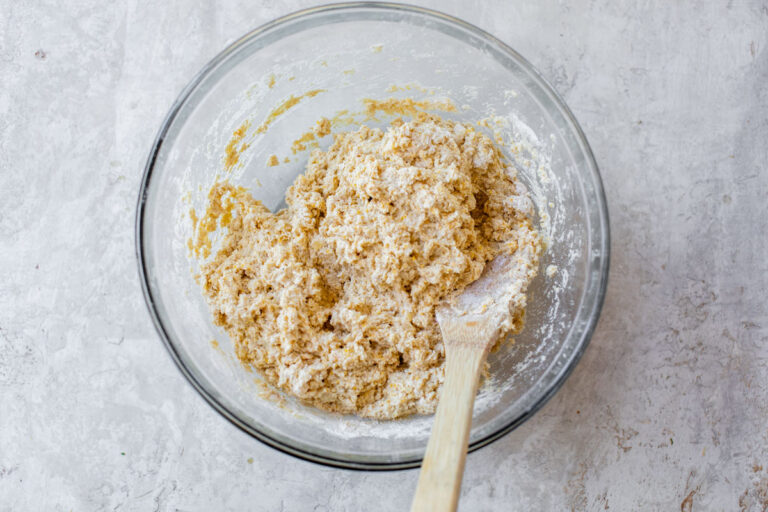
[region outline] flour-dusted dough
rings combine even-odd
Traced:
[[[322,409],[382,419],[434,411],[443,375],[444,350],[435,316],[435,306],[457,294],[480,275],[486,263],[499,253],[527,254],[535,268],[540,254],[540,240],[530,221],[530,199],[489,138],[467,125],[420,113],[412,121],[395,120],[385,132],[363,126],[358,131],[337,134],[328,152],[313,151],[305,174],[299,176],[286,194],[287,208],[273,214],[244,189],[220,182],[210,190],[208,212],[200,219],[194,245],[203,256],[210,251],[209,231],[226,229],[220,249],[201,266],[202,284],[217,324],[223,326],[233,340],[239,358],[259,370],[276,387]],[[525,302],[523,296],[514,303],[523,305],[514,316],[512,329],[519,331]],[[518,288],[524,293],[528,282]]]

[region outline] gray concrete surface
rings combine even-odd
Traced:
[[[590,140],[602,170],[612,217],[613,262],[606,306],[589,350],[563,389],[533,419],[503,439],[468,457],[461,510],[725,510],[764,511],[768,509],[768,120],[768,5],[765,1],[667,2],[484,2],[473,5],[455,0],[419,2],[455,14],[493,33],[525,55],[566,98]],[[321,511],[406,510],[416,483],[417,472],[363,473],[330,469],[291,458],[253,441],[213,412],[179,374],[156,336],[142,300],[133,252],[134,206],[143,163],[162,118],[185,82],[225,45],[253,27],[313,2],[289,1],[48,2],[2,1],[0,10],[0,511],[309,510]]]

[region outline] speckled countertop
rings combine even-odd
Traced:
[[[469,456],[461,501],[462,510],[768,510],[768,82],[768,3],[760,0],[701,2],[483,2],[472,6],[455,0],[420,2],[466,19],[499,37],[525,55],[564,96],[584,128],[601,167],[611,214],[613,241],[610,283],[603,315],[589,350],[562,390],[534,418],[503,439]],[[418,472],[365,473],[336,470],[296,460],[253,441],[216,414],[182,378],[156,336],[140,293],[133,248],[134,207],[143,163],[161,119],[184,84],[224,46],[253,27],[313,3],[301,1],[174,1],[150,3],[83,0],[78,2],[0,2],[0,492],[0,511],[309,510],[321,511],[407,510]]]

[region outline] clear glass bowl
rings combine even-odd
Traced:
[[[248,120],[252,124],[238,165],[228,174],[230,181],[247,187],[271,209],[282,207],[285,189],[304,168],[308,151],[291,152],[291,142],[322,116],[331,117],[341,110],[360,111],[362,98],[410,97],[417,99],[451,98],[460,108],[446,116],[472,123],[493,113],[501,136],[514,139],[522,145],[508,154],[536,200],[542,232],[550,239],[539,276],[532,286],[524,331],[489,357],[491,377],[482,388],[475,408],[469,450],[484,446],[520,425],[545,403],[563,383],[585,349],[598,319],[608,277],[609,235],[607,208],[597,167],[583,132],[560,97],[521,56],[492,36],[460,20],[431,11],[401,4],[335,4],[288,15],[243,36],[211,61],[181,93],[163,123],[146,164],[137,211],[137,253],[144,294],[158,332],[181,372],[209,403],[235,425],[268,445],[304,459],[341,467],[361,469],[397,469],[418,466],[428,439],[431,417],[416,416],[388,423],[322,412],[272,390],[236,361],[229,337],[212,323],[211,315],[194,277],[195,267],[185,244],[191,233],[190,208],[203,211],[206,192],[217,176],[224,176],[223,154],[234,130]],[[303,99],[273,121],[266,133],[256,134],[256,128],[280,102],[318,88],[326,91]],[[291,160],[273,168],[265,164],[271,154]],[[365,119],[359,115],[350,121],[350,130]],[[319,141],[321,147],[329,146],[330,136]]]

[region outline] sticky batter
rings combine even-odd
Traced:
[[[470,126],[419,112],[411,121],[395,120],[386,131],[365,127],[353,132],[337,133],[328,151],[314,150],[305,171],[286,192],[287,208],[273,214],[244,189],[220,182],[210,190],[208,210],[198,222],[193,245],[202,259],[201,282],[215,319],[231,336],[239,358],[262,373],[270,383],[309,404],[331,411],[384,419],[434,411],[443,375],[444,350],[435,316],[435,306],[457,294],[480,276],[486,263],[500,253],[528,255],[534,268],[538,263],[541,240],[532,225],[527,193],[490,139]],[[220,248],[211,255],[209,234],[219,228],[225,233]],[[527,281],[521,285],[516,318],[522,318]]]

